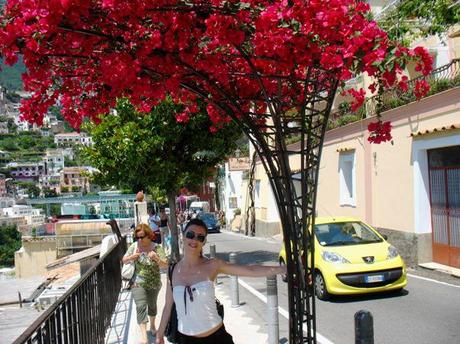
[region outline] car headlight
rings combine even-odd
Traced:
[[[394,246],[390,245],[389,244],[388,250],[387,259],[391,259],[395,258],[399,255],[398,251]]]
[[[335,252],[323,251],[321,254],[322,258],[327,262],[336,263],[350,263],[347,259],[336,253]]]

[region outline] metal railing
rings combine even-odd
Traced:
[[[95,265],[82,276],[79,281],[52,305],[29,327],[15,340],[13,344],[34,343],[104,343],[106,331],[110,324],[111,318],[117,302],[121,285],[121,259],[126,249],[126,238],[121,238],[118,243],[102,257],[98,261]]]
[[[407,104],[416,100],[414,93],[416,82],[422,80],[426,80],[430,85],[430,90],[427,95],[428,96],[460,85],[460,57],[453,60],[449,63],[433,70],[429,75],[416,77],[408,82],[408,91],[404,92],[396,88],[388,89],[381,97],[380,112],[387,111]],[[348,108],[331,113],[330,118],[331,124],[329,128],[330,129],[369,117],[375,116],[377,112],[377,96],[367,98],[362,108],[355,112]]]
[[[386,91],[381,97],[380,112],[383,112],[407,104],[416,100],[414,93],[416,83],[419,81],[424,80],[428,82],[430,86],[430,90],[426,96],[428,96],[460,85],[460,58],[453,60],[449,63],[433,70],[429,75],[417,77],[408,81],[408,91],[402,91],[397,88],[393,88]],[[377,111],[377,97],[375,96],[367,99],[366,104],[367,117],[374,116]]]

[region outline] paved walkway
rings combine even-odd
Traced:
[[[229,290],[230,279],[225,276],[219,278],[216,287],[216,296],[224,306],[225,320],[224,320],[227,331],[233,336],[235,344],[241,344],[254,343],[258,344],[267,343],[267,326],[264,317],[264,312],[260,312],[260,300],[255,300],[246,299],[242,305],[236,308],[231,307],[231,302]],[[106,344],[136,344],[140,343],[140,331],[136,321],[135,306],[129,291],[125,290],[120,293],[118,304],[112,320],[112,324],[108,331],[106,338]],[[156,324],[158,328],[161,313],[163,308],[166,288],[163,287],[160,291],[158,302],[159,315],[156,320]],[[166,287],[166,275],[162,273],[162,284]],[[154,343],[155,339],[149,332],[149,344]],[[285,343],[284,339],[279,343]]]

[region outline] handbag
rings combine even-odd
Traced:
[[[216,298],[215,299],[215,300],[217,311],[219,315],[222,319],[223,321],[224,317],[224,307],[222,303]]]
[[[126,280],[130,280],[133,278],[135,271],[135,265],[134,261],[123,265],[121,273],[122,279]],[[137,243],[136,241],[134,251],[138,250],[137,249]]]
[[[179,339],[178,324],[177,313],[175,303],[173,302],[169,319],[168,323],[165,330],[165,335],[170,343],[178,343]],[[171,288],[172,290],[172,276],[174,268],[176,264],[176,262],[168,267],[168,276]]]

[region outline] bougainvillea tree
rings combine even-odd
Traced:
[[[389,86],[404,89],[406,81],[402,76],[407,63],[414,59],[417,70],[425,74],[431,71],[431,58],[425,49],[410,50],[391,41],[371,18],[369,4],[358,0],[186,0],[10,0],[1,19],[0,50],[7,63],[14,63],[21,53],[28,70],[24,77],[25,89],[34,93],[31,98],[23,102],[21,109],[24,119],[40,124],[48,107],[59,101],[67,121],[77,128],[85,116],[97,120],[99,114],[108,112],[115,104],[117,98],[126,97],[141,112],[147,112],[166,95],[185,106],[178,119],[182,121],[196,113],[195,101],[198,97],[206,100],[208,114],[213,122],[212,131],[218,130],[231,119],[239,123],[254,145],[269,177],[281,218],[289,270],[290,343],[316,342],[313,288],[306,283],[314,262],[306,259],[314,248],[307,229],[314,221],[317,175],[323,136],[336,90],[348,79],[360,73],[366,73],[375,80],[369,89],[378,93]],[[379,124],[371,127],[370,139],[377,142],[390,138],[388,125]],[[287,145],[286,138],[298,135],[301,139],[295,147]],[[363,100],[363,91],[357,89],[354,107],[358,107]],[[300,175],[300,188],[294,187],[294,174]],[[291,158],[297,156],[301,166],[294,166]],[[303,332],[305,322],[309,331]],[[423,92],[423,84],[416,91]]]

